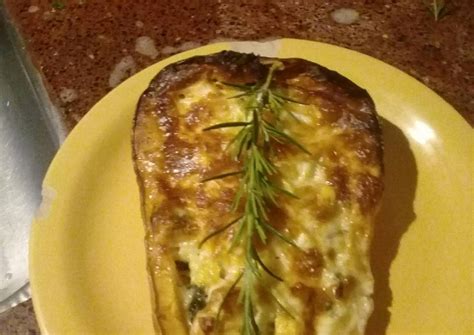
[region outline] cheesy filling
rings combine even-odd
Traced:
[[[264,274],[261,280],[262,287],[256,299],[256,319],[262,334],[290,335],[295,334],[362,334],[372,309],[373,281],[367,256],[370,238],[369,220],[351,194],[358,175],[380,176],[380,167],[364,165],[342,140],[343,129],[321,123],[322,113],[317,104],[288,104],[298,121],[286,115],[282,120],[287,131],[311,152],[311,156],[295,150],[274,157],[275,164],[281,173],[279,179],[281,186],[297,195],[299,199],[281,198],[281,214],[275,214],[275,223],[280,230],[295,241],[297,248],[273,237],[259,251],[264,263],[283,279],[282,283]],[[229,252],[229,245],[234,233],[232,228],[211,239],[200,248],[198,243],[213,230],[229,222],[231,215],[226,213],[216,214],[214,208],[228,207],[236,188],[236,181],[218,180],[205,183],[199,183],[219,160],[225,159],[227,145],[237,130],[231,129],[220,130],[217,143],[208,139],[216,134],[202,134],[200,128],[219,123],[245,120],[244,98],[227,99],[239,91],[204,78],[173,94],[174,116],[180,121],[175,135],[181,141],[192,144],[195,148],[186,153],[177,152],[179,171],[171,169],[169,181],[171,187],[179,188],[182,193],[179,204],[174,206],[170,215],[177,220],[192,222],[196,229],[175,239],[173,232],[153,237],[157,244],[169,245],[173,250],[173,259],[181,265],[177,267],[184,313],[191,334],[211,334],[215,329],[217,312],[222,304],[219,334],[239,334],[242,314],[238,301],[240,282],[236,285],[234,294],[229,294],[229,289],[242,271],[244,262],[240,245]],[[157,158],[161,163],[155,166],[146,160],[139,161],[141,170],[152,174],[159,169],[166,169],[166,155]],[[155,190],[160,188],[150,182],[149,188],[144,189],[150,204],[160,204],[164,201],[164,196]],[[333,177],[340,166],[344,167],[348,197],[342,198],[339,186]],[[147,150],[160,150],[166,138],[161,137],[155,142],[147,144]],[[222,154],[218,157],[207,149],[212,145],[217,145]],[[147,208],[151,220],[152,214],[156,209],[149,204]],[[339,158],[335,161],[329,155],[334,153]],[[227,202],[223,200],[230,191]],[[290,96],[299,93],[289,91]],[[226,293],[228,301],[223,303]]]
[[[357,233],[356,228],[365,224],[364,218],[357,215],[356,210],[342,207],[337,201],[335,189],[329,184],[324,166],[313,160],[309,160],[301,154],[297,154],[297,159],[281,160],[276,163],[283,175],[281,179],[287,189],[310,201],[317,201],[320,207],[329,208],[338,213],[327,222],[322,222],[311,214],[312,207],[285,207],[293,229],[293,235],[298,246],[304,251],[316,249],[321,253],[325,265],[319,278],[315,279],[314,286],[331,295],[333,291],[338,289],[345,278],[349,278],[356,283],[347,297],[329,302],[314,321],[316,334],[350,334],[363,332],[365,320],[372,309],[371,295],[373,288],[368,264],[364,262],[367,249],[368,237]],[[264,323],[273,324],[274,334],[301,334],[305,328],[302,316],[306,307],[303,302],[291,293],[291,285],[300,282],[301,278],[292,270],[291,265],[298,257],[298,251],[283,245],[281,241],[273,240],[268,248],[273,250],[265,259],[269,267],[276,269],[285,281],[281,283],[269,283],[272,287],[272,293],[282,306],[277,306],[276,311],[261,313],[257,315],[263,329],[272,327],[265,327]],[[242,269],[243,261],[232,252],[217,253],[211,248],[198,249],[196,241],[179,244],[179,258],[189,264],[191,284],[205,288],[209,297],[217,287],[230,287]],[[209,82],[199,82],[183,91],[185,98],[178,101],[178,112],[184,116],[193,104],[197,103],[215,92],[215,88]],[[232,99],[220,106],[224,109],[223,120],[215,118],[214,123],[243,120],[244,116],[238,99]],[[306,109],[298,105],[293,112],[301,122],[311,127],[318,115],[318,111],[313,105]],[[325,129],[321,136],[313,136],[321,141],[321,137],[331,138],[335,135]],[[274,320],[267,320],[270,314]],[[309,271],[319,271],[310,267]],[[213,186],[218,187],[217,181]],[[198,327],[193,327],[199,332]],[[207,163],[213,163],[203,159]]]

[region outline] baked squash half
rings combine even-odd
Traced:
[[[169,335],[190,334],[362,334],[372,310],[373,279],[370,268],[369,251],[373,221],[382,195],[383,151],[380,128],[373,102],[367,92],[337,73],[303,59],[276,59],[226,51],[215,54],[195,57],[167,66],[152,81],[138,103],[133,131],[133,158],[141,195],[142,213],[146,231],[146,253],[157,333]]]

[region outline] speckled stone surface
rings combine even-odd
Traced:
[[[433,89],[455,107],[470,123],[474,124],[474,33],[474,13],[471,0],[448,0],[448,14],[436,23],[423,0],[361,0],[303,1],[277,0],[229,1],[217,0],[195,1],[153,0],[123,1],[61,0],[65,8],[55,10],[49,0],[5,0],[8,9],[21,31],[34,61],[43,74],[53,102],[63,111],[68,128],[72,128],[93,105],[110,90],[109,79],[114,69],[124,58],[133,65],[124,68],[125,77],[173,53],[224,38],[251,40],[273,37],[291,37],[322,41],[350,48],[378,58],[412,75]],[[360,14],[357,21],[350,25],[338,24],[332,19],[331,12],[341,8],[352,8]],[[158,54],[155,59],[135,51],[136,39],[145,35],[153,40]]]
[[[40,334],[33,309],[32,304],[30,300],[18,305],[12,309],[4,313],[0,314],[0,334],[5,335],[29,335]]]
[[[434,90],[451,104],[470,124],[474,125],[474,15],[472,0],[448,0],[448,14],[437,23],[422,0],[365,0],[299,1],[281,0],[227,1],[215,0],[199,1],[149,0],[121,1],[63,0],[64,8],[55,10],[49,0],[5,0],[6,6],[21,32],[31,56],[44,78],[52,100],[62,111],[66,124],[71,129],[92,106],[110,90],[111,73],[118,67],[123,71],[118,81],[171,54],[207,43],[224,39],[254,40],[279,37],[290,37],[322,41],[357,50],[382,60],[410,74]],[[38,332],[30,302],[26,302],[0,316],[0,334],[34,334]],[[350,25],[339,24],[332,19],[331,12],[341,8],[351,8],[359,13],[358,19]],[[136,40],[147,35],[154,42],[155,52],[136,52]]]

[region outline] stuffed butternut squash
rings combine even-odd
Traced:
[[[373,281],[370,268],[369,251],[373,221],[382,195],[382,147],[381,132],[374,105],[367,92],[337,73],[303,59],[275,59],[226,51],[216,54],[196,57],[167,66],[153,80],[138,103],[133,131],[133,156],[137,178],[141,193],[142,213],[146,231],[146,252],[157,333],[169,335],[189,334],[363,334],[372,306]]]

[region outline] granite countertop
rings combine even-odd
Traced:
[[[52,102],[57,106],[68,129],[72,129],[94,104],[115,86],[132,74],[172,54],[208,43],[230,39],[253,40],[287,37],[315,40],[339,45],[373,56],[410,74],[435,91],[451,104],[470,124],[474,126],[474,44],[471,39],[474,34],[474,15],[471,0],[447,1],[446,14],[436,21],[423,0],[358,0],[354,1],[336,0],[328,1],[280,0],[229,1],[217,0],[202,1],[144,0],[140,1],[44,0],[4,0],[8,11],[24,39],[33,62],[42,74]],[[39,334],[30,302],[25,302],[0,316],[0,334]],[[350,8],[348,21],[344,23],[338,18],[340,8]]]

